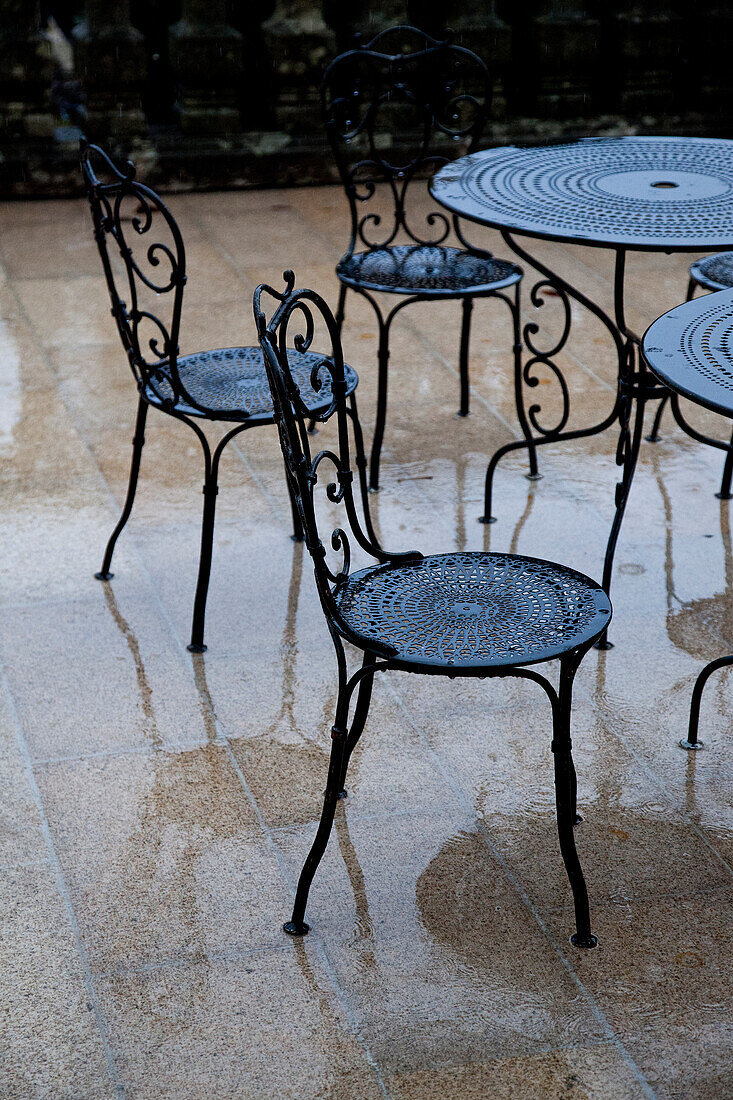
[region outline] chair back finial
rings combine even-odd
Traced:
[[[136,180],[135,166],[129,160],[123,169],[118,167],[101,147],[81,142],[81,166],[93,221],[95,238],[101,257],[115,321],[139,388],[151,391],[164,406],[174,405],[181,397],[195,404],[180,383],[177,366],[181,311],[186,275],[186,261],[182,236],[174,218],[160,197],[151,189]],[[163,316],[161,306],[164,302],[168,305]]]
[[[324,124],[350,204],[351,238],[347,256],[359,248],[388,248],[402,233],[415,244],[439,245],[448,238],[453,223],[443,211],[429,213],[420,231],[406,218],[405,198],[413,179],[434,173],[457,154],[474,151],[480,139],[490,105],[491,84],[487,67],[474,52],[445,40],[438,40],[415,27],[403,25],[382,30],[371,40],[341,54],[330,63],[323,76],[321,91]],[[376,196],[386,191],[386,204]],[[374,208],[360,214],[364,203]]]

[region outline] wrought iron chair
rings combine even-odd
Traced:
[[[525,438],[532,439],[523,405],[521,371],[520,300],[522,269],[470,244],[463,236],[458,218],[434,209],[421,232],[408,217],[405,199],[414,179],[427,176],[450,161],[450,143],[461,143],[461,152],[474,151],[480,139],[490,103],[491,85],[486,65],[470,50],[434,38],[411,26],[398,26],[378,33],[372,40],[335,58],[325,70],[321,90],[325,128],[349,202],[351,229],[347,250],[335,269],[340,283],[336,320],[342,327],[347,290],[354,290],[369,301],[376,314],[379,332],[377,413],[370,462],[370,488],[377,490],[386,418],[390,329],[395,316],[412,302],[457,299],[463,301],[459,359],[461,416],[469,413],[469,347],[471,315],[475,298],[497,297],[507,304],[512,315],[515,392],[518,416]],[[375,292],[401,296],[401,300],[387,314],[376,301]],[[530,476],[537,476],[536,451],[529,445]],[[379,206],[380,195],[385,195],[389,213]]]
[[[128,489],[122,514],[109,540],[97,579],[107,582],[113,575],[110,569],[116,542],[131,514],[138,480],[148,407],[159,409],[190,427],[201,444],[205,463],[204,498],[200,559],[189,650],[203,653],[206,603],[210,575],[219,464],[226,445],[240,433],[254,427],[273,423],[273,410],[260,347],[221,348],[180,357],[178,344],[186,266],[184,240],[172,215],[157,193],[135,179],[135,166],[129,161],[121,171],[98,146],[82,145],[81,162],[94,228],[115,320],[138,390],[138,405]],[[326,419],[331,401],[327,383],[316,391],[311,382],[311,373],[322,359],[306,352],[293,360],[293,376],[316,421]],[[359,378],[348,366],[345,370],[362,493],[366,495],[366,463],[354,392]],[[212,448],[201,424],[206,421],[232,425]],[[303,538],[299,514],[291,497],[294,540]],[[151,230],[160,231],[165,240],[152,239]],[[169,304],[164,319],[159,315],[164,301]],[[95,165],[104,173],[105,181],[99,179]]]
[[[594,947],[586,888],[572,833],[576,817],[576,780],[569,739],[573,677],[585,653],[610,623],[611,604],[598,584],[572,569],[541,560],[514,555],[477,552],[451,553],[426,557],[416,552],[387,553],[360,523],[354,498],[345,405],[347,388],[338,325],[324,300],[310,289],[295,290],[293,272],[286,272],[283,293],[263,285],[255,292],[254,311],[268,375],[285,464],[314,566],[316,585],[335,651],[338,669],[338,696],[332,734],[332,747],[321,821],[299,879],[292,918],[283,927],[288,934],[303,935],[310,929],[304,918],[310,885],[329,838],[339,797],[343,797],[348,762],[365,726],[375,673],[390,670],[456,677],[523,677],[541,685],[552,704],[554,765],[559,843],[574,898],[576,929],[571,941],[581,947]],[[309,411],[290,367],[290,328],[298,328],[292,342],[300,354],[310,349],[317,326],[326,325],[330,346],[322,359],[320,377],[330,381],[331,408],[338,426],[338,448],[313,454],[306,423]],[[319,532],[316,489],[328,471],[324,499],[344,510],[344,525],[332,531],[329,554]],[[560,659],[559,687],[526,666]],[[363,652],[361,667],[349,675],[344,641]],[[362,552],[372,564],[355,572],[351,570],[352,549]],[[272,300],[269,321],[263,309],[263,294]],[[353,694],[357,697],[349,723]]]
[[[690,266],[686,301],[692,300],[698,286],[710,292],[733,288],[733,252],[729,251],[710,255],[693,262]],[[715,495],[722,500],[733,499],[731,484],[733,480],[733,434],[732,434],[722,476],[720,491]],[[659,441],[659,429],[663,413],[669,400],[674,413],[678,396],[673,392],[669,398],[665,397],[660,403],[656,412],[651,431],[647,437],[648,441],[655,442]]]

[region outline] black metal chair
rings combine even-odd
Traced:
[[[569,739],[573,677],[585,653],[609,626],[612,605],[598,584],[572,569],[541,560],[514,555],[477,552],[451,553],[426,557],[415,551],[397,554],[385,551],[361,524],[355,504],[344,398],[348,389],[337,322],[322,297],[308,289],[294,290],[294,274],[286,271],[284,292],[263,285],[255,292],[254,311],[268,375],[285,464],[314,568],[317,589],[336,653],[338,672],[338,696],[332,734],[332,748],[322,815],[314,843],[301,872],[292,917],[283,927],[291,935],[303,935],[310,929],[304,918],[309,888],[330,836],[337,799],[343,796],[348,762],[365,726],[375,673],[390,670],[456,677],[524,677],[542,686],[552,706],[557,820],[560,847],[575,901],[576,931],[571,939],[577,946],[592,947],[596,942],[591,932],[587,892],[573,836],[576,819],[576,780]],[[310,412],[290,368],[290,327],[299,330],[292,342],[301,354],[310,348],[317,325],[325,325],[330,345],[322,359],[321,377],[330,378],[331,410],[338,426],[338,449],[312,454],[306,421]],[[337,527],[330,537],[331,555],[320,538],[315,489],[326,475],[325,497],[332,507],[343,506],[345,527]],[[559,658],[559,688],[527,666]],[[344,641],[363,652],[361,667],[349,675]],[[352,547],[366,555],[371,565],[351,572]],[[263,294],[273,298],[269,322],[263,310]],[[353,693],[357,692],[351,723],[349,719]]]
[[[273,423],[272,401],[259,347],[223,348],[180,356],[178,344],[186,266],[184,243],[173,215],[155,192],[135,179],[135,167],[129,161],[121,171],[98,146],[82,145],[81,162],[93,223],[116,324],[138,389],[138,406],[128,490],[122,514],[109,540],[97,579],[107,582],[113,575],[110,569],[117,540],[131,513],[138,479],[148,407],[154,407],[188,425],[200,441],[205,462],[204,499],[200,559],[189,650],[203,653],[206,603],[210,575],[219,464],[226,445],[243,430]],[[314,388],[310,375],[322,358],[306,353],[293,359],[293,375],[313,418],[325,420],[331,401],[328,384]],[[345,370],[362,492],[366,495],[366,463],[354,392],[359,378],[348,366]],[[202,420],[233,424],[212,450],[201,424]],[[294,540],[303,537],[298,511],[291,497]],[[164,300],[170,306],[163,320],[159,312]],[[151,230],[163,232],[165,240],[153,240]],[[105,174],[105,181],[99,180],[95,165]]]
[[[408,217],[405,198],[415,177],[425,178],[453,158],[453,143],[460,144],[462,153],[474,151],[480,139],[490,104],[491,86],[486,65],[471,51],[434,38],[411,26],[398,26],[378,33],[370,42],[343,53],[327,66],[321,88],[324,123],[349,203],[351,227],[348,249],[335,269],[341,285],[336,316],[340,328],[343,322],[347,289],[366,297],[375,311],[379,328],[377,413],[370,463],[370,488],[377,490],[387,407],[389,336],[394,317],[411,302],[460,299],[463,307],[459,359],[461,416],[469,413],[469,346],[471,314],[475,298],[498,297],[508,305],[512,315],[515,392],[518,416],[526,439],[532,438],[523,407],[521,373],[520,296],[522,269],[470,244],[462,234],[458,219],[436,209],[428,215],[420,232]],[[373,294],[401,295],[401,300],[386,314]],[[537,476],[536,451],[529,446],[530,476]],[[390,213],[378,205],[383,194]]]
[[[733,252],[715,253],[693,262],[690,266],[686,301],[693,300],[697,286],[711,292],[733,288]],[[720,489],[716,496],[723,500],[733,499],[731,484],[733,480],[733,434],[732,434],[722,476]],[[665,397],[660,403],[656,412],[651,431],[646,440],[656,443],[659,439],[659,429],[662,416],[669,400],[674,412],[678,397],[674,392],[669,398]]]

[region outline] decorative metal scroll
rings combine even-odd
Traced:
[[[156,193],[135,179],[135,167],[129,160],[121,171],[98,146],[82,146],[81,163],[94,225],[95,237],[101,256],[115,320],[133,372],[139,387],[148,390],[161,405],[172,408],[181,398],[193,407],[204,410],[182,384],[177,369],[179,332],[183,292],[186,281],[185,251],[180,231],[171,213]],[[159,302],[168,295],[169,311],[163,318],[160,314]],[[153,240],[153,230],[156,236],[162,231],[168,236],[166,240]],[[121,275],[114,254],[119,254],[123,269]],[[106,177],[102,181],[97,174],[98,166]]]
[[[255,292],[254,311],[272,397],[275,418],[288,477],[293,490],[305,534],[305,542],[313,559],[320,596],[330,621],[335,623],[344,636],[356,637],[343,620],[335,597],[351,573],[352,542],[381,563],[420,560],[418,553],[392,554],[385,552],[366,531],[357,513],[353,489],[354,476],[351,466],[346,396],[348,388],[337,324],[326,302],[315,291],[294,288],[294,274],[288,270],[284,274],[285,286],[282,292],[264,284]],[[331,347],[313,369],[311,379],[312,387],[318,391],[327,375],[332,398],[329,416],[333,415],[337,426],[338,447],[312,454],[307,426],[310,412],[293,377],[289,356],[310,352],[318,319],[324,322]],[[319,532],[315,492],[319,484],[324,484],[327,502],[344,508],[346,522],[333,530],[327,542],[338,560],[334,563]],[[262,293],[269,295],[278,304],[268,322],[262,307]]]
[[[452,219],[439,209],[426,214],[424,227],[419,230],[406,218],[406,195],[414,178],[429,175],[452,159],[433,148],[443,139],[461,144],[461,152],[473,151],[480,137],[490,102],[491,86],[485,64],[469,50],[434,38],[413,27],[399,26],[380,33],[369,42],[336,58],[326,70],[321,89],[325,125],[350,204],[352,231],[348,255],[360,244],[369,249],[390,247],[401,231],[417,245],[440,245],[451,233]],[[386,191],[391,216],[371,210],[360,215],[358,206],[374,200],[379,190]]]
[[[540,422],[539,415],[542,410],[540,403],[536,402],[530,405],[527,411],[527,417],[533,429],[541,436],[549,436],[559,434],[567,424],[570,408],[569,392],[567,383],[560,369],[553,360],[565,346],[569,336],[571,324],[571,312],[569,296],[563,288],[557,286],[548,279],[542,279],[532,287],[530,298],[533,305],[538,308],[545,305],[547,300],[543,292],[551,291],[551,299],[560,303],[563,311],[562,329],[559,338],[548,347],[541,348],[534,339],[540,331],[540,325],[534,321],[526,323],[523,330],[524,343],[530,354],[523,366],[522,374],[525,384],[530,387],[537,387],[540,380],[534,369],[540,364],[553,375],[559,385],[562,401],[561,413],[556,423],[549,428]]]
[[[523,329],[523,342],[529,354],[522,367],[522,380],[528,387],[537,388],[540,381],[538,368],[545,368],[556,382],[560,395],[561,409],[553,424],[543,423],[541,402],[535,400],[526,411],[527,418],[538,438],[576,437],[595,434],[610,426],[618,416],[619,395],[612,410],[601,422],[588,428],[565,433],[570,411],[570,397],[568,384],[555,359],[568,342],[571,328],[571,298],[590,311],[603,325],[613,341],[618,363],[619,378],[627,365],[628,352],[624,338],[617,325],[595,302],[547,268],[507,231],[502,231],[502,238],[516,254],[540,273],[540,279],[531,287],[530,300],[536,308],[545,307],[550,300],[559,306],[561,317],[560,335],[555,339],[549,337],[549,343],[542,343],[537,339],[541,326],[535,321],[527,322]]]

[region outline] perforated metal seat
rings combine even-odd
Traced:
[[[694,262],[690,267],[690,277],[691,281],[711,291],[715,291],[733,288],[733,252],[729,251],[708,256]]]
[[[416,293],[452,297],[456,295],[483,294],[491,290],[498,290],[517,283],[522,277],[522,270],[508,261],[477,255],[458,248],[439,245],[403,245],[375,249],[354,253],[343,258],[337,266],[337,276],[347,285],[371,290],[410,294]]]
[[[221,420],[241,421],[245,416],[250,422],[273,422],[272,402],[261,350],[257,347],[234,347],[201,352],[177,359],[178,375],[183,386],[192,399],[206,409],[206,413],[180,399],[176,402],[173,388],[164,367],[148,383],[145,390],[146,399],[157,406],[172,405],[178,412],[193,416],[215,416]],[[322,384],[317,392],[310,375],[323,361],[323,357],[312,353],[299,353],[292,348],[289,352],[293,366],[293,378],[311,415],[317,419],[327,410],[331,402],[330,376],[327,370],[321,370],[318,377]],[[345,365],[344,370],[349,396],[356,388],[359,378],[353,369]]]
[[[407,666],[433,666],[436,672],[476,675],[477,668],[521,665],[550,660],[598,636],[609,623],[611,604],[602,589],[587,577],[567,567],[545,561],[512,555],[475,552],[430,556],[414,563],[372,567],[350,575],[336,597],[341,614],[354,632],[371,641],[389,645],[395,651],[391,658]]]

